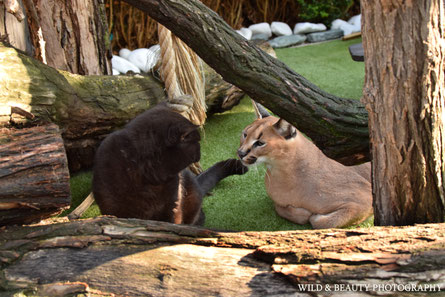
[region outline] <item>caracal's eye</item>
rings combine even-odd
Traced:
[[[261,147],[265,145],[265,142],[258,140],[254,142],[253,146],[256,147]]]
[[[243,132],[243,135],[242,135],[244,139],[247,137],[247,133],[245,132]]]

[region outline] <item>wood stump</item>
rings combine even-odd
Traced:
[[[0,136],[0,225],[30,223],[58,214],[70,205],[69,171],[63,141],[57,125],[52,124],[20,129],[2,129]]]

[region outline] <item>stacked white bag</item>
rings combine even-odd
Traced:
[[[142,72],[147,73],[151,71],[159,61],[161,54],[159,45],[154,45],[149,48],[141,48],[131,51],[125,48],[121,49],[119,52],[119,56],[113,55],[112,60],[113,75],[125,74],[129,71],[136,73],[140,73]]]
[[[266,22],[250,25],[248,29],[244,27],[235,31],[248,40],[255,39],[261,39],[268,40],[272,46],[274,41],[278,39],[286,39],[286,44],[281,46],[303,43],[306,39],[307,34],[326,31],[327,27],[321,23],[317,24],[313,23],[305,22],[295,24],[293,31],[289,25],[283,22],[275,22],[270,24]],[[159,45],[155,45],[148,48],[141,48],[131,51],[128,49],[124,48],[119,51],[119,56],[113,55],[112,60],[113,75],[121,74],[125,74],[129,71],[136,73],[148,73],[154,68],[160,59],[161,53]],[[343,31],[343,35],[347,35],[361,31],[361,15],[357,15],[350,18],[347,22],[343,20],[339,19],[333,21],[330,29],[333,30],[339,29]],[[297,36],[304,37],[298,39]],[[270,40],[273,35],[275,38]]]
[[[347,35],[361,31],[361,15],[357,15],[352,17],[347,22],[343,20],[339,19],[337,19],[332,22],[331,29],[339,29],[343,31],[344,35]]]

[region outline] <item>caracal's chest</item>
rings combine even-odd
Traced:
[[[305,196],[307,196],[307,190],[304,184],[305,180],[304,176],[305,172],[295,172],[291,166],[287,168],[278,168],[276,167],[268,168],[265,178],[265,184],[266,190],[270,198],[278,205],[283,206],[291,205],[295,207],[304,207],[305,201],[303,201]]]

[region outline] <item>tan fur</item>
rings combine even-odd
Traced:
[[[370,179],[370,163],[348,167],[328,158],[309,140],[301,133],[288,123],[275,117],[270,116],[258,120],[246,127],[241,138],[241,144],[238,152],[242,161],[246,165],[265,163],[267,170],[265,178],[265,185],[268,194],[274,202],[276,212],[282,217],[299,224],[305,224],[310,222],[313,228],[328,228],[345,227],[362,222],[372,214],[372,193]],[[257,140],[261,141],[255,145]]]
[[[182,213],[183,205],[184,188],[183,185],[183,179],[181,175],[179,175],[179,180],[178,193],[177,195],[178,199],[175,204],[175,208],[173,210],[174,216],[173,214],[174,223],[177,224],[183,224],[183,211]]]

